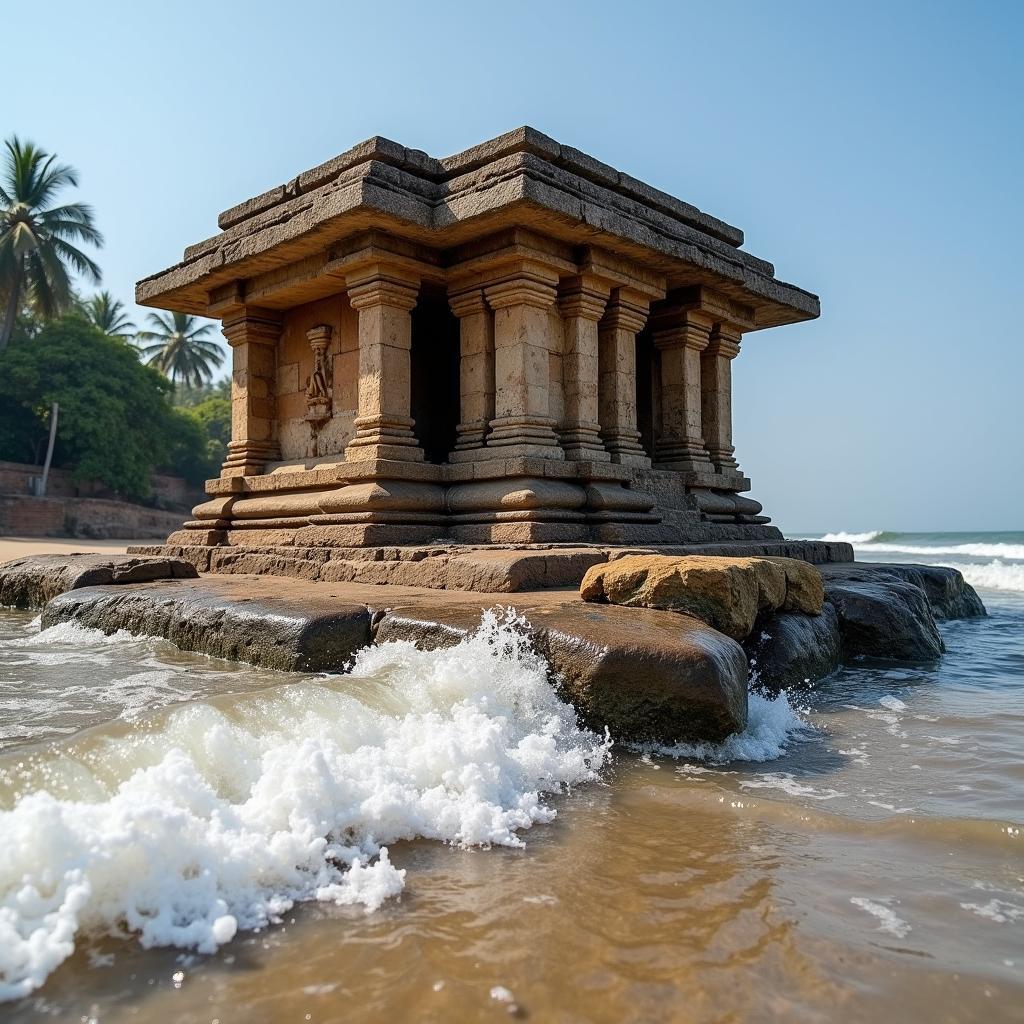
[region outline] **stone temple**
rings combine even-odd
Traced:
[[[777,279],[772,264],[742,251],[742,231],[531,128],[522,128],[443,160],[377,137],[219,215],[219,234],[186,249],[182,262],[137,284],[139,304],[219,319],[232,353],[232,438],[220,477],[207,483],[208,498],[162,548],[197,557],[203,569],[252,571],[258,553],[272,572],[333,560],[388,558],[380,552],[424,546],[604,546],[769,549],[783,538],[748,492],[732,443],[731,368],[746,334],[819,316],[817,296]]]

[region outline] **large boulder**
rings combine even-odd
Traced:
[[[842,662],[842,647],[838,616],[832,604],[825,604],[820,615],[814,616],[796,612],[780,612],[762,621],[743,645],[749,658],[752,686],[760,691],[775,694],[782,690],[808,688],[835,671]]]
[[[783,608],[818,614],[822,605],[820,578],[814,584],[815,568],[806,563],[783,558],[647,555],[631,555],[589,568],[580,586],[580,594],[584,601],[599,602],[682,612],[698,618],[734,639],[742,640],[749,636],[759,615]]]
[[[281,581],[272,578],[206,577],[198,581],[163,581],[129,587],[101,586],[69,591],[49,601],[42,614],[43,628],[68,620],[110,634],[118,630],[143,635],[163,637],[183,649],[270,668],[293,671],[342,671],[357,651],[371,642],[371,615],[365,604],[344,602],[314,594],[282,593]]]
[[[965,581],[960,571],[952,567],[901,563],[850,562],[821,566],[821,574],[826,581],[870,582],[902,580],[918,587],[925,593],[935,619],[954,619],[986,616],[986,610],[974,588]]]
[[[825,586],[826,601],[834,607],[838,616],[844,657],[916,662],[935,660],[944,650],[944,645],[938,633],[927,597],[921,588],[902,580],[877,578],[870,582],[848,581],[829,581]]]
[[[24,608],[40,608],[57,595],[81,588],[102,585],[118,585],[166,579],[195,578],[198,574],[194,565],[182,558],[82,553],[35,555],[9,561],[0,565],[0,604]]]
[[[800,559],[771,556],[765,558],[783,569],[786,580],[786,595],[780,610],[784,612],[797,612],[813,616],[819,615],[822,611],[824,600],[824,586],[821,572],[818,567]]]
[[[745,727],[747,714],[747,663],[741,646],[693,617],[643,609],[633,610],[572,602],[546,602],[526,610],[531,641],[550,666],[553,679],[565,699],[572,703],[582,723],[597,731],[607,726],[615,739],[664,743],[718,741]],[[454,645],[478,626],[480,609],[454,608],[441,602],[434,606],[397,607],[385,613],[377,625],[375,641],[409,640],[426,649]]]

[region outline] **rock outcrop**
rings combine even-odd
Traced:
[[[275,595],[246,593],[244,584],[224,587],[216,577],[186,583],[169,581],[126,587],[100,586],[69,591],[51,600],[42,613],[43,628],[68,620],[109,634],[119,630],[168,639],[182,649],[270,668],[292,671],[342,671],[357,651],[371,642],[371,613],[363,603],[345,603],[311,594]]]
[[[22,608],[40,608],[57,595],[73,590],[97,585],[130,584],[165,579],[195,578],[198,574],[193,564],[183,558],[81,553],[34,555],[0,564],[0,604]]]
[[[842,644],[837,612],[831,604],[825,604],[820,615],[813,616],[795,612],[781,612],[763,621],[743,645],[750,661],[751,685],[760,691],[775,694],[784,689],[809,688],[835,671],[842,663]]]
[[[69,592],[53,599],[43,612],[43,626],[69,620],[110,633],[120,629],[139,634],[163,637],[186,649],[278,669],[342,672],[359,649],[371,643],[404,638],[425,647],[450,646],[478,626],[482,610],[497,603],[494,596],[404,588],[381,588],[235,575],[205,577],[191,582],[164,581],[127,587],[92,587]],[[585,724],[600,731],[607,725],[615,739],[664,742],[720,740],[745,726],[747,710],[747,662],[740,645],[692,617],[657,611],[588,605],[557,592],[534,592],[516,603],[527,619],[531,640],[551,666],[552,678]]]
[[[682,612],[696,617],[736,640],[745,640],[754,629],[758,616],[779,610],[798,611],[813,615],[821,613],[823,597],[820,573],[808,563],[781,558],[647,555],[630,555],[593,567],[586,573],[580,587],[582,600]]]
[[[960,571],[951,567],[900,563],[858,563],[852,562],[818,566],[820,573],[827,584],[831,582],[861,582],[904,581],[921,589],[925,594],[934,617],[939,620],[981,617],[987,615],[984,605],[975,590],[964,579]]]
[[[826,600],[836,609],[845,660],[867,658],[906,662],[928,661],[937,659],[945,649],[936,627],[928,600],[921,588],[901,580],[878,579],[872,582],[830,582],[826,588]]]
[[[643,609],[628,610],[611,606],[585,605],[574,601],[541,604],[527,610],[527,626],[533,645],[551,667],[553,680],[565,699],[574,705],[583,724],[598,731],[606,727],[616,739],[662,742],[719,741],[747,725],[747,662],[740,645],[693,617]],[[384,614],[377,628],[376,641],[405,639],[427,648],[453,645],[478,625],[479,612],[438,606],[431,608],[395,608]]]

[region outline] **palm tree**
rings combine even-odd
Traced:
[[[170,314],[150,313],[147,319],[157,330],[140,332],[135,336],[147,365],[156,367],[174,382],[189,386],[200,387],[212,378],[214,370],[224,362],[224,354],[221,348],[207,338],[214,328],[210,323],[200,323],[199,318],[188,314],[176,312]]]
[[[98,266],[72,242],[82,242],[101,247],[103,238],[93,225],[91,207],[81,203],[52,205],[61,189],[78,184],[77,172],[69,166],[56,163],[56,157],[46,153],[29,141],[23,142],[14,135],[5,142],[6,164],[0,177],[0,289],[6,302],[0,333],[0,352],[8,345],[19,309],[25,304],[42,318],[50,318],[72,306],[74,301],[69,268],[97,283],[101,276]]]
[[[82,303],[82,311],[89,322],[110,337],[128,340],[136,332],[136,325],[129,319],[122,303],[114,298],[109,291],[101,291]]]

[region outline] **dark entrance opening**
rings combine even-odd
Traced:
[[[652,332],[645,328],[636,337],[636,371],[635,376],[637,419],[637,428],[640,433],[640,442],[648,456],[653,458],[655,445],[659,432],[657,428],[660,418],[660,410],[657,398],[660,394],[660,354],[654,346]]]
[[[415,422],[414,431],[425,453],[426,460],[432,463],[443,463],[454,446],[459,415],[459,321],[451,312],[445,295],[421,292],[417,305],[411,313],[411,414]]]

